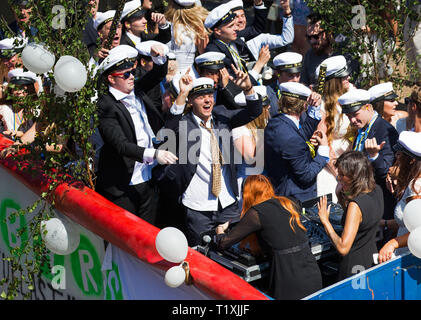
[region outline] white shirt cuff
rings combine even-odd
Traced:
[[[250,70],[252,71],[249,71],[249,74],[257,81],[261,78],[261,74],[257,73],[258,72],[254,70]]]
[[[155,151],[157,151],[153,148],[146,148],[144,152],[143,157],[144,163],[148,163],[148,164],[153,162],[154,160]]]
[[[180,106],[175,103],[174,102],[170,109],[170,113],[174,115],[177,115],[181,114],[184,110],[185,109],[185,105]]]
[[[378,153],[376,156],[372,158],[368,156],[368,160],[371,162],[375,161],[378,157],[379,155]]]
[[[317,153],[321,156],[328,159],[329,161],[329,146],[320,145],[317,150]]]
[[[259,97],[255,91],[254,93],[249,95],[245,95],[246,100],[254,100],[254,101],[259,99]]]
[[[171,24],[167,21],[164,25],[160,26],[157,27],[160,29],[167,29],[170,25]]]
[[[167,59],[167,56],[158,56],[156,57],[152,57],[153,62],[158,65],[162,65],[166,63]]]
[[[254,5],[254,8],[257,9],[266,9],[264,2],[262,4],[258,6]]]

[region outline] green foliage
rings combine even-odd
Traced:
[[[414,64],[407,59],[405,44],[414,37],[413,29],[406,33],[409,18],[416,25],[421,21],[421,17],[414,7],[420,3],[416,0],[401,1],[397,0],[359,0],[355,1],[337,0],[306,0],[307,5],[315,12],[323,16],[321,26],[335,37],[341,34],[346,37],[346,41],[334,44],[335,49],[350,53],[359,60],[361,66],[360,79],[361,86],[366,88],[384,81],[392,81],[396,89],[411,83],[415,79],[419,79],[419,72]]]
[[[53,216],[54,200],[52,195],[58,184],[68,182],[75,186],[79,183],[95,189],[94,162],[95,151],[89,140],[97,125],[96,103],[95,99],[97,79],[89,65],[90,54],[82,41],[82,33],[91,14],[87,1],[73,0],[36,0],[36,6],[32,0],[31,24],[39,31],[30,37],[31,42],[42,43],[55,55],[56,63],[61,56],[69,55],[77,58],[83,63],[88,71],[88,82],[79,92],[56,95],[54,88],[56,84],[52,70],[42,77],[50,82],[39,95],[29,95],[20,102],[25,105],[23,118],[35,120],[40,128],[32,144],[24,146],[30,153],[15,156],[18,161],[18,168],[28,174],[41,171],[48,182],[39,200],[27,208],[15,212],[15,216],[26,215],[40,209],[33,219],[18,233],[22,236],[26,234],[25,240],[20,247],[11,250],[10,262],[12,266],[12,278],[0,280],[0,288],[7,283],[7,291],[0,290],[2,299],[14,299],[25,292],[24,298],[30,298],[35,276],[39,276],[48,263],[47,250],[41,240],[40,222]],[[65,28],[56,29],[58,13],[52,9],[59,4],[65,15]],[[24,26],[26,36],[31,34],[30,25]],[[7,26],[3,18],[1,28],[6,31]],[[9,29],[6,35],[10,37],[14,36]],[[59,144],[64,146],[60,153],[58,148]],[[10,96],[15,103],[18,98]],[[8,0],[11,8],[12,1]],[[27,290],[23,290],[24,284]],[[20,14],[17,9],[16,14]]]

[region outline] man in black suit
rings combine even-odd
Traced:
[[[201,55],[200,55],[195,58],[195,66],[200,77],[206,77],[212,79],[215,85],[214,100],[216,105],[224,105],[228,109],[239,109],[242,107],[234,101],[235,96],[242,92],[241,88],[235,85],[229,78],[229,74],[225,67],[223,60],[226,56],[222,53],[218,52],[207,52]]]
[[[96,191],[107,199],[152,224],[155,224],[158,199],[158,194],[152,178],[152,169],[157,163],[164,164],[172,164],[177,158],[169,151],[155,149],[153,142],[156,134],[163,124],[163,119],[143,91],[161,81],[165,75],[167,63],[163,64],[160,68],[156,68],[147,81],[139,82],[135,84],[133,75],[138,53],[136,49],[126,45],[120,45],[110,50],[108,55],[100,65],[99,70],[102,78],[108,85],[108,90],[104,95],[100,96],[98,101],[99,131],[104,142],[99,157]],[[159,50],[152,50],[152,56],[163,56]]]
[[[183,76],[180,82],[180,92],[175,105],[184,105],[178,110],[171,110],[172,115],[166,123],[166,127],[174,130],[176,135],[178,162],[161,169],[158,181],[162,189],[175,200],[181,202],[185,208],[186,235],[190,246],[201,244],[201,233],[213,229],[219,224],[229,220],[233,223],[238,222],[240,218],[240,211],[237,200],[238,192],[233,145],[231,133],[232,128],[241,126],[251,121],[260,115],[262,111],[262,101],[254,90],[248,75],[232,67],[236,74],[235,84],[242,88],[246,97],[247,107],[239,110],[228,110],[222,105],[214,106],[214,84],[212,79],[206,78],[199,78],[194,80],[187,74]],[[191,109],[183,115],[185,99]]]
[[[262,34],[246,42],[238,37],[239,28],[237,22],[235,13],[233,12],[229,3],[223,4],[217,7],[211,11],[205,21],[205,26],[213,31],[210,41],[205,50],[206,52],[213,51],[221,52],[225,54],[224,63],[231,76],[235,75],[230,65],[234,65],[243,72],[247,72],[247,68],[246,64],[253,61],[257,61],[261,50],[264,45],[268,45],[269,49],[285,46],[293,41],[294,33],[291,11],[289,7],[289,1],[282,0],[281,5],[284,10],[285,15],[283,19],[283,27],[281,35]],[[256,79],[252,78],[253,84],[257,84]]]
[[[265,31],[268,12],[268,10],[265,6],[263,0],[254,0],[254,19],[251,25],[247,26],[247,22],[246,15],[244,9],[244,5],[242,0],[232,0],[227,3],[231,6],[231,10],[236,14],[236,18],[238,29],[238,37],[243,39],[245,41],[249,40],[259,35]]]
[[[370,103],[371,94],[368,91],[360,89],[351,90],[339,97],[338,102],[342,106],[342,111],[349,119],[352,126],[358,129],[358,133],[354,140],[353,146],[353,150],[365,152],[373,165],[376,183],[382,188],[385,201],[383,219],[388,220],[394,218],[394,209],[396,202],[393,196],[386,186],[386,178],[390,168],[393,164],[395,159],[393,148],[399,137],[398,133],[394,127],[380,116],[378,114]]]
[[[171,41],[171,30],[170,25],[166,20],[164,14],[153,12],[143,7],[140,0],[134,0],[126,3],[122,13],[121,19],[123,26],[123,32],[121,40],[121,44],[126,44],[134,47],[143,41],[152,40],[158,41],[164,43]],[[145,33],[147,30],[147,22],[148,24],[147,16],[150,16],[150,22],[158,25],[158,34],[150,33]]]

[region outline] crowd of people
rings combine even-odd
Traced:
[[[170,0],[165,13],[155,12],[150,0],[134,0],[126,2],[110,48],[106,46],[116,10],[98,12],[99,0],[89,0],[92,15],[81,38],[91,56],[90,64],[108,89],[97,97],[99,123],[96,140],[99,144],[96,171],[96,191],[115,204],[158,227],[174,226],[183,230],[191,247],[201,245],[203,235],[213,230],[216,244],[221,250],[241,241],[242,247],[256,255],[264,255],[271,263],[268,293],[276,299],[300,299],[322,288],[321,271],[311,251],[306,229],[300,220],[304,201],[319,198],[317,206],[321,223],[340,257],[338,280],[353,276],[355,266],[373,267],[373,254],[379,253],[379,263],[392,259],[392,253],[405,253],[409,232],[405,229],[402,216],[406,204],[421,195],[421,87],[415,85],[405,102],[407,110],[396,111],[398,97],[390,81],[363,90],[358,84],[360,66],[356,58],[345,52],[334,52],[332,42],[333,36],[322,28],[323,17],[311,12],[304,1],[280,1],[282,28],[275,34],[266,32],[268,9],[262,0],[253,0],[254,22],[247,21],[243,0],[225,1],[209,11],[196,0]],[[41,76],[23,69],[20,53],[31,36],[22,31],[30,21],[31,7],[26,0],[14,0],[14,5],[22,12],[10,26],[16,37],[8,38],[0,31],[0,69],[4,78],[0,88],[0,131],[18,144],[32,143],[39,126],[34,119],[25,119],[22,102],[7,97],[35,95],[43,90]],[[343,208],[342,233],[338,235],[329,218],[331,204],[326,200],[328,194]],[[6,148],[0,157],[8,157],[14,149]],[[320,88],[319,75],[324,74],[324,86]],[[30,26],[31,34],[37,33],[36,26]],[[284,51],[273,56],[273,50]],[[51,152],[61,152],[56,146]]]

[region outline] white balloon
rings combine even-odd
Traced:
[[[82,89],[86,83],[87,79],[87,72],[85,67],[78,59],[71,56],[61,56],[54,69],[54,77],[57,83],[64,91],[69,92],[76,92]]]
[[[51,70],[55,62],[55,58],[54,54],[49,51],[41,44],[33,43],[29,43],[23,50],[21,55],[23,64],[27,69],[33,72],[38,74],[42,74]]]
[[[178,287],[185,282],[185,273],[184,269],[180,266],[174,266],[167,271],[164,278],[165,282],[169,287],[174,288]]]
[[[405,206],[403,214],[403,219],[405,226],[408,230],[410,232],[420,226],[421,226],[421,199],[416,199],[411,201]]]
[[[156,238],[155,243],[156,248],[161,257],[168,261],[175,263],[180,263],[186,258],[188,250],[188,245],[187,240],[185,236],[179,229],[172,227],[166,227],[159,232]]]
[[[41,222],[41,236],[47,248],[52,252],[59,255],[66,255],[70,254],[75,251],[78,247],[80,242],[80,234],[76,229],[71,222],[64,218],[63,219],[53,218],[49,220]],[[48,232],[44,234],[46,230]]]
[[[421,260],[421,226],[417,228],[410,232],[410,234],[408,238],[408,247],[411,253],[418,258],[420,258]]]

